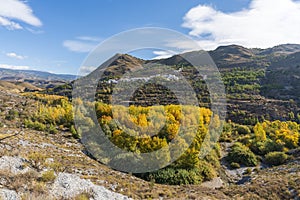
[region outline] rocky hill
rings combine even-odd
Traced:
[[[300,112],[300,95],[299,91],[300,83],[300,45],[294,44],[286,44],[267,49],[250,49],[240,46],[234,45],[218,47],[216,50],[208,52],[216,64],[220,72],[226,90],[228,103],[228,119],[238,122],[252,124],[258,120],[269,119],[291,120],[300,121],[297,117]],[[183,57],[193,56],[196,52],[190,52],[183,55],[176,55],[170,58],[158,60],[142,60],[129,55],[116,55],[101,77],[96,97],[97,99],[108,103],[111,95],[118,79],[128,71],[135,71],[149,65],[161,64],[170,66],[175,70],[179,71],[185,77],[195,90],[201,106],[208,107],[210,106],[209,92],[204,79]],[[164,90],[159,86],[151,84],[135,93],[135,97],[131,99],[133,104],[146,105],[176,103],[176,98],[169,91],[163,92]],[[62,94],[71,97],[72,84],[67,85],[61,86],[48,90],[47,93],[52,94]],[[160,93],[170,94],[160,98],[151,98]],[[161,98],[162,102],[156,100]]]
[[[0,80],[5,81],[11,82],[28,83],[40,88],[46,88],[58,86],[76,79],[78,77],[74,75],[62,74],[55,74],[47,72],[31,70],[16,70],[0,68]]]
[[[69,81],[73,80],[77,78],[78,77],[74,75],[62,74],[56,74],[47,72],[31,70],[16,70],[0,68],[0,80],[20,81],[30,79],[36,80],[35,79],[40,80],[51,81],[49,80],[55,81],[53,80],[60,81]]]

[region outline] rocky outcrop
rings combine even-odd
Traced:
[[[50,192],[55,198],[62,197],[69,199],[70,199],[82,193],[86,192],[92,195],[94,200],[99,200],[103,199],[110,200],[129,200],[131,199],[123,195],[110,191],[104,187],[93,184],[92,182],[88,180],[82,179],[78,176],[73,174],[63,173],[59,173],[56,180],[55,181]]]

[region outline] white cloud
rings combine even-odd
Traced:
[[[82,53],[86,53],[92,51],[98,44],[101,40],[100,38],[94,37],[85,36],[82,36],[78,37],[74,40],[66,40],[63,42],[63,46],[70,50],[70,51]]]
[[[26,31],[27,30],[34,34],[42,34],[46,32],[42,30],[37,30],[26,27]]]
[[[67,40],[63,42],[63,46],[67,48],[71,51],[82,53],[90,52],[97,45],[89,43],[81,41],[69,40]]]
[[[14,21],[15,20],[21,21],[30,25],[38,27],[42,26],[42,22],[34,15],[32,10],[24,1],[18,0],[0,0],[0,26],[3,26],[10,30],[21,29],[23,28],[20,24]]]
[[[300,43],[300,25],[300,1],[286,0],[252,0],[248,8],[237,12],[226,13],[216,10],[210,6],[200,5],[191,9],[184,17],[184,22],[182,26],[192,30],[188,33],[192,36],[196,36],[200,46],[205,49],[213,49],[220,45],[237,44],[249,47],[256,47],[265,48],[274,46],[279,44],[292,43]]]
[[[77,39],[87,41],[94,42],[98,42],[102,41],[102,39],[97,37],[85,36],[81,36],[77,37]]]
[[[182,38],[178,39],[175,39],[169,40],[166,42],[166,46],[169,47],[177,49],[181,51],[183,51],[178,53],[193,51],[193,50],[197,50],[201,49],[197,41],[193,41],[192,39]]]
[[[169,58],[176,54],[175,52],[169,51],[153,51],[153,54],[156,55],[154,58],[151,59],[164,59]]]
[[[11,53],[6,53],[6,57],[7,55],[8,57],[17,59],[22,60],[28,57],[20,55],[19,55],[13,52],[9,52]]]
[[[82,76],[86,75],[90,73],[96,69],[98,67],[92,66],[81,66],[80,68],[79,75]]]
[[[18,66],[14,65],[0,64],[0,68],[10,69],[17,70],[27,70],[31,68],[28,66]]]
[[[9,20],[5,18],[0,16],[0,25],[5,27],[10,30],[22,29],[21,25],[12,21]]]

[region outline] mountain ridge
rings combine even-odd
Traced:
[[[4,80],[13,79],[13,77],[16,79],[22,80],[23,79],[33,79],[57,81],[71,81],[76,79],[77,77],[76,75],[66,74],[57,74],[43,71],[33,70],[20,70],[14,69],[0,68],[0,80]]]
[[[300,115],[300,88],[297,86],[300,85],[300,67],[300,45],[292,44],[287,44],[265,49],[251,49],[236,45],[222,46],[208,53],[215,62],[220,72],[222,80],[225,86],[228,102],[228,118],[236,122],[247,119],[247,123],[253,123],[258,120],[271,119],[289,120],[292,112],[294,116]],[[198,73],[195,69],[184,57],[192,56],[200,51],[194,51],[172,56],[169,58],[157,60],[144,60],[125,54],[116,54],[113,59],[106,63],[107,67],[103,72],[102,81],[97,90],[96,99],[108,103],[114,87],[119,79],[127,72],[134,71],[149,66],[146,64],[161,64],[170,66],[184,76],[194,88],[197,94],[201,106],[209,107],[210,103],[209,92],[202,75]],[[132,103],[143,106],[149,106],[155,102],[147,102],[147,97],[152,97],[150,101],[155,100],[155,94],[159,93],[160,87],[150,84],[148,89],[146,88],[135,94],[138,96],[131,98],[134,100]],[[56,89],[47,91],[52,94],[62,94],[61,91],[71,98],[71,91],[68,92],[63,86],[64,90]],[[167,103],[166,99],[160,101]],[[165,98],[175,99],[170,96]],[[72,88],[70,84],[67,88]],[[171,94],[166,91],[166,94]]]

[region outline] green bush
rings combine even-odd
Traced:
[[[249,126],[242,125],[238,125],[236,129],[236,130],[239,134],[246,135],[251,133],[251,130],[247,127]]]
[[[72,138],[73,136],[76,140],[77,139],[81,138],[80,134],[77,132],[73,124],[70,129],[71,134],[72,132]]]
[[[270,139],[268,139],[264,142],[253,142],[250,147],[251,150],[255,153],[259,155],[264,155],[270,152],[278,151],[282,151],[283,149],[283,145],[279,144],[278,144],[274,141]]]
[[[220,140],[218,141],[223,142],[232,142],[232,133],[231,132],[227,132],[223,131],[220,137]]]
[[[169,167],[153,172],[142,174],[136,175],[148,181],[152,181],[160,184],[175,185],[198,184],[199,184],[204,181],[208,181],[211,180],[217,176],[215,169],[212,164],[208,163],[207,161],[201,160],[197,168],[189,169],[185,169],[173,167]]]
[[[240,136],[237,140],[239,142],[245,145],[247,145],[251,144],[252,140],[251,135],[242,135],[244,136]]]
[[[46,129],[46,125],[41,123],[37,121],[34,122],[30,120],[25,120],[25,127],[27,128],[31,128],[35,130],[41,131],[45,131]]]
[[[51,134],[56,134],[58,131],[54,125],[52,123],[49,127],[48,132]]]
[[[271,152],[269,153],[265,156],[265,162],[270,165],[279,165],[284,164],[288,159],[290,157],[283,152]]]
[[[258,161],[254,153],[246,146],[238,142],[232,146],[231,150],[228,155],[227,158],[230,163],[233,162],[234,162],[247,166],[256,166],[258,163]]]
[[[243,174],[248,175],[252,173],[252,169],[251,168],[247,168],[244,172]]]
[[[178,169],[170,168],[165,168],[167,169],[162,169],[155,172],[151,173],[147,176],[149,181],[153,181],[160,184],[177,185],[193,184],[197,184],[201,183],[203,179],[200,171],[195,169],[193,170]]]
[[[235,169],[240,168],[240,164],[235,162],[231,162],[230,164],[231,168]]]
[[[220,138],[220,142],[232,142],[232,124],[230,123],[224,123],[223,128],[222,134],[221,134]]]
[[[216,168],[210,163],[209,162],[200,160],[199,164],[199,168],[198,166],[197,170],[203,178],[204,181],[207,181],[211,180],[217,176],[215,175],[217,175],[215,170]]]

